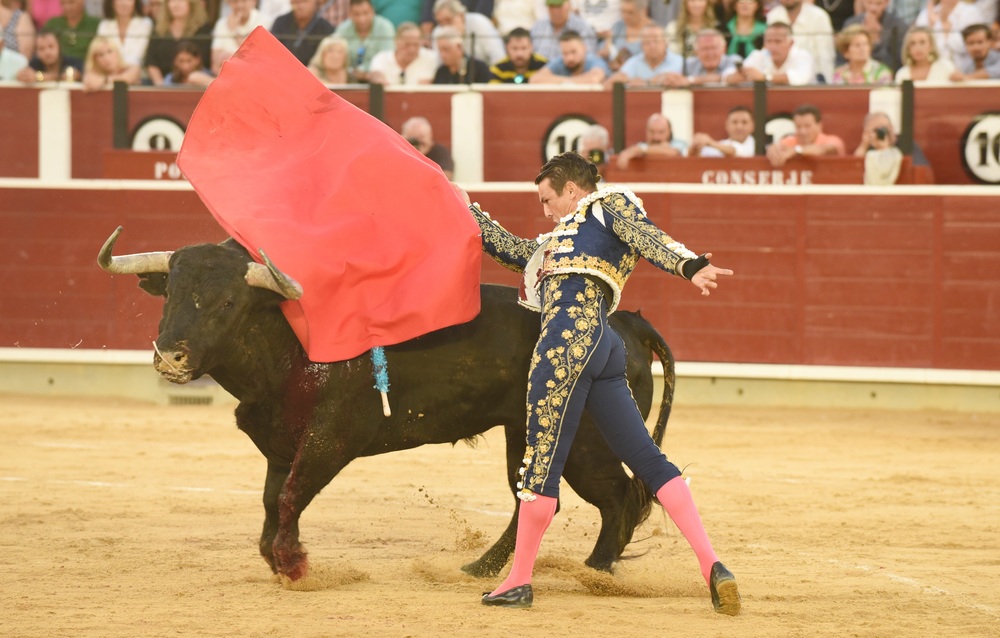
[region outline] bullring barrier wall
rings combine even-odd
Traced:
[[[934,407],[1000,406],[1000,228],[995,191],[988,187],[943,187],[725,186],[633,184],[653,220],[697,252],[713,251],[715,262],[737,272],[707,299],[688,283],[641,262],[625,291],[621,308],[640,311],[664,334],[678,359],[680,374],[701,380],[687,385],[689,398],[701,396],[705,402],[775,400],[785,404],[829,402],[839,405],[868,404],[917,407],[928,402]],[[18,364],[20,372],[3,380],[4,391],[59,392],[66,383],[44,370],[62,361],[62,375],[83,375],[76,385],[88,385],[85,364],[141,366],[148,378],[140,384],[162,386],[149,366],[162,303],[139,290],[135,276],[109,276],[95,265],[98,248],[118,225],[125,227],[116,247],[117,254],[175,249],[188,244],[221,241],[225,235],[188,184],[139,181],[83,180],[52,182],[0,179],[0,361]],[[474,199],[516,233],[529,237],[548,230],[532,184],[464,184]],[[517,277],[486,259],[483,280],[516,285]],[[134,382],[114,376],[102,390],[114,394]],[[965,396],[937,397],[940,386],[965,387]],[[776,378],[787,382],[781,392],[761,384]],[[817,380],[840,385],[815,392]]]

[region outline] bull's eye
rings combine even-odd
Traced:
[[[234,302],[231,300],[226,300],[222,305],[222,307],[225,311],[234,307]]]

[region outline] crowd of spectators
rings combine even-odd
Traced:
[[[53,55],[64,68],[83,69],[85,60],[97,75],[106,67],[102,84],[95,74],[87,87],[104,86],[115,80],[164,86],[167,75],[178,76],[177,55],[197,46],[200,72],[213,77],[254,27],[267,27],[300,61],[328,84],[378,83],[393,84],[500,82],[577,82],[673,87],[746,83],[754,81],[796,85],[830,84],[879,85],[910,79],[916,82],[960,82],[1000,78],[999,0],[639,0],[0,0],[0,32],[3,38],[0,78],[81,80],[83,75],[55,74]],[[98,46],[104,58],[121,58],[114,68],[95,63]],[[53,53],[47,34],[56,35],[59,50]]]

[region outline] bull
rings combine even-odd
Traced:
[[[138,274],[143,291],[166,298],[154,348],[154,367],[163,378],[182,385],[207,373],[240,402],[234,411],[238,428],[247,434],[268,462],[263,494],[265,517],[258,549],[274,573],[294,581],[308,573],[307,554],[299,539],[299,519],[307,505],[353,459],[431,444],[471,439],[500,424],[505,428],[508,483],[514,495],[526,446],[525,386],[531,353],[540,331],[538,315],[517,305],[514,288],[488,284],[481,287],[481,312],[474,320],[384,348],[392,383],[390,416],[385,416],[373,387],[373,366],[368,355],[333,363],[311,362],[280,310],[279,303],[302,294],[297,284],[268,261],[257,264],[236,240],[183,247],[175,251],[112,256],[121,226],[107,239],[98,256],[99,265],[112,274]],[[601,528],[592,552],[585,562],[594,569],[609,571],[630,541],[634,528],[648,516],[654,497],[640,481],[629,477],[586,414],[565,467],[564,477],[577,494],[600,510]],[[674,361],[666,342],[639,313],[617,312],[611,324],[622,337],[628,350],[628,380],[644,418],[649,414],[653,392],[651,365],[654,351],[664,365],[664,390],[652,437],[661,444],[673,399]],[[461,567],[474,576],[495,576],[505,565],[515,545],[519,501],[516,497],[512,519],[498,540],[478,559]]]

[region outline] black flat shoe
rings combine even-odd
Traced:
[[[714,609],[719,613],[730,615],[737,615],[741,607],[741,599],[734,575],[720,562],[715,562],[712,566],[710,578],[710,590]]]
[[[531,584],[527,584],[518,586],[493,596],[488,592],[484,593],[482,600],[482,604],[489,606],[497,606],[515,608],[527,608],[532,606],[533,600],[533,593]]]

